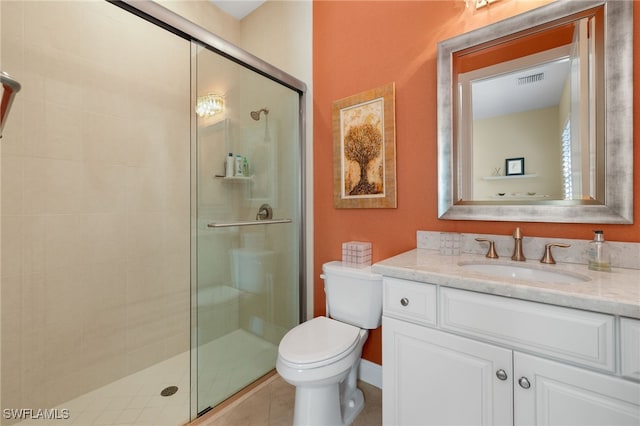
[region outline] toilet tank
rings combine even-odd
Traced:
[[[371,267],[359,268],[345,266],[341,262],[335,261],[323,264],[323,276],[328,309],[328,315],[332,318],[361,328],[374,329],[380,325],[382,313],[382,276],[371,272]]]

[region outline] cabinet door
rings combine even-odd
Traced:
[[[636,426],[640,425],[640,384],[571,366],[515,352],[514,357],[514,379],[515,425],[561,425],[592,426],[596,425],[609,426],[629,425]]]
[[[383,317],[383,425],[432,425],[436,426],[455,425],[509,425],[513,423],[512,351],[391,318]]]

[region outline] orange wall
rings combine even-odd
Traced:
[[[499,234],[508,235],[519,225],[527,236],[591,239],[594,224],[582,224],[446,221],[437,219],[437,193],[436,64],[437,42],[550,2],[546,0],[503,0],[481,10],[465,9],[463,0],[433,1],[333,1],[315,0],[313,9],[314,139],[314,278],[314,316],[323,315],[325,311],[323,283],[319,276],[323,262],[341,259],[341,242],[353,240],[372,241],[374,262],[416,248],[416,230]],[[390,82],[396,82],[396,134],[398,207],[394,209],[334,209],[331,102]],[[634,147],[635,225],[599,225],[609,240],[640,242],[640,142],[640,43],[635,43],[634,50]],[[381,329],[372,332],[364,350],[364,358],[381,364]],[[640,40],[640,2],[634,6],[634,40]]]

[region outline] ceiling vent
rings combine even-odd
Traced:
[[[529,84],[537,82],[544,80],[544,72],[540,72],[542,73],[533,74],[526,76],[517,78],[518,84],[517,82],[518,86]]]

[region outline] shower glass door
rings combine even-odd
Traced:
[[[192,50],[195,64],[194,93],[197,113],[195,123],[195,193],[194,244],[197,254],[195,269],[195,338],[197,397],[197,412],[201,413],[218,404],[262,376],[274,369],[279,341],[288,330],[299,323],[301,224],[300,211],[301,199],[300,93],[194,43]]]

